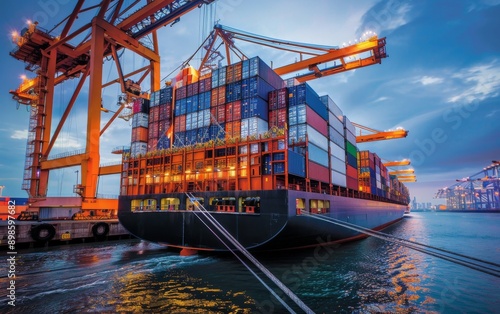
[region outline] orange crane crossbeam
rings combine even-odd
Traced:
[[[410,165],[411,161],[407,159],[400,161],[391,161],[384,163],[384,166],[387,167],[406,166]]]
[[[372,142],[373,141],[388,140],[393,139],[404,138],[408,135],[408,131],[402,130],[395,130],[393,131],[389,131],[379,132],[374,134],[364,135],[360,135],[356,136],[356,143]]]

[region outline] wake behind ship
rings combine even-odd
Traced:
[[[285,81],[260,59],[256,57],[225,67],[219,68],[199,78],[197,72],[189,68],[183,70],[178,76],[174,87],[166,87],[135,103],[134,108],[131,150],[129,154],[124,154],[119,205],[119,218],[124,227],[137,237],[173,247],[223,251],[227,249],[207,226],[197,207],[201,205],[247,249],[291,249],[353,239],[361,236],[355,232],[314,218],[315,215],[330,217],[372,229],[382,228],[401,219],[409,202],[408,189],[394,176],[390,176],[377,154],[357,149],[354,126],[329,96],[320,96],[307,84],[291,79]],[[191,193],[195,199],[190,199],[185,193]]]

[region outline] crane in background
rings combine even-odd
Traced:
[[[390,167],[407,166],[411,164],[411,161],[408,159],[403,159],[405,160],[397,161],[386,161],[383,166]]]
[[[383,131],[376,130],[359,124],[353,122],[353,125],[360,130],[360,134],[356,136],[356,143],[362,143],[375,141],[395,139],[403,138],[407,137],[409,131],[404,130],[403,128],[399,128],[395,130]],[[362,135],[362,130],[370,132],[370,134]]]
[[[125,107],[139,97],[145,97],[140,90],[140,84],[149,77],[151,89],[160,89],[160,60],[156,30],[172,23],[195,8],[210,4],[214,0],[190,0],[134,1],[130,6],[126,0],[104,0],[97,4],[84,0],[77,0],[71,14],[49,31],[43,29],[35,23],[29,22],[28,27],[19,33],[12,33],[12,39],[17,46],[9,55],[26,64],[26,69],[37,74],[36,78],[24,81],[18,89],[11,92],[15,100],[31,107],[30,120],[23,185],[28,194],[33,207],[52,207],[56,206],[79,207],[83,210],[117,209],[117,199],[97,198],[97,184],[99,175],[118,173],[122,170],[120,164],[101,168],[99,148],[102,135]],[[49,158],[51,151],[80,92],[88,95],[86,141],[84,150]],[[55,198],[47,198],[47,190],[50,170],[81,166],[81,184],[76,185],[75,190],[80,196],[69,201]],[[67,80],[79,78],[78,83],[53,134],[51,134],[52,124],[55,120],[53,110],[55,86]],[[101,125],[102,91],[104,87],[119,83],[124,98],[119,108],[102,129]],[[148,65],[128,73],[124,73],[120,62],[119,53],[126,50],[148,61]],[[103,82],[103,63],[108,62],[114,64],[119,77],[108,82]]]

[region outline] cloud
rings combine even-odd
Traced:
[[[358,33],[363,33],[367,31],[374,31],[378,34],[385,32],[392,31],[409,23],[411,20],[410,12],[412,12],[412,5],[409,3],[403,3],[400,1],[381,1],[370,9],[365,15],[363,25],[358,29]]]
[[[455,102],[464,101],[468,103],[471,103],[475,101],[481,101],[485,99],[498,96],[500,88],[500,65],[497,60],[495,60],[487,64],[478,65],[467,68],[452,76],[452,77],[464,85],[460,87],[461,92],[449,98],[448,97],[448,102],[455,103]]]
[[[22,130],[14,130],[14,131],[11,136],[12,139],[26,140],[28,137],[28,130],[26,129]]]
[[[494,110],[487,114],[486,117],[486,118],[490,118],[494,116],[499,112],[500,112],[500,110],[498,109],[496,110]]]
[[[374,101],[372,102],[376,103],[385,101],[389,99],[388,97],[383,96],[381,97],[380,97]]]
[[[421,83],[422,85],[426,85],[439,84],[443,82],[443,78],[428,76],[424,76],[419,79],[417,79],[417,82]]]

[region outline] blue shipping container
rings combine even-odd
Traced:
[[[288,153],[288,170],[289,174],[292,174],[301,177],[305,177],[305,157],[302,155],[298,153],[291,150],[289,150]]]
[[[258,117],[268,122],[268,114],[269,112],[268,107],[268,103],[260,97],[253,97],[249,98],[243,100],[241,106],[241,119],[245,119],[253,117]]]
[[[351,166],[352,167],[357,169],[357,158],[354,156],[348,153],[346,153],[347,164]]]
[[[262,60],[258,57],[254,57],[249,60],[249,77],[259,76],[263,79],[273,87],[273,89],[279,89],[284,87],[284,82],[282,78]]]
[[[211,87],[214,88],[218,87],[219,85],[219,75],[220,69],[216,69],[212,71],[211,76]]]
[[[309,84],[305,83],[299,85],[288,88],[289,100],[289,106],[295,106],[299,105],[306,104],[317,113],[325,120],[328,120],[328,113],[327,106],[322,103],[318,95],[312,88]]]
[[[273,170],[274,174],[280,174],[285,172],[285,164],[282,162],[278,162],[280,163],[273,163]]]
[[[241,98],[247,98],[251,97],[258,96],[267,101],[269,92],[275,89],[272,86],[259,77],[252,77],[248,79],[243,79],[241,82]]]
[[[240,81],[236,81],[238,82],[231,83],[226,86],[226,102],[233,102],[239,100],[241,100],[242,96],[242,82]]]

